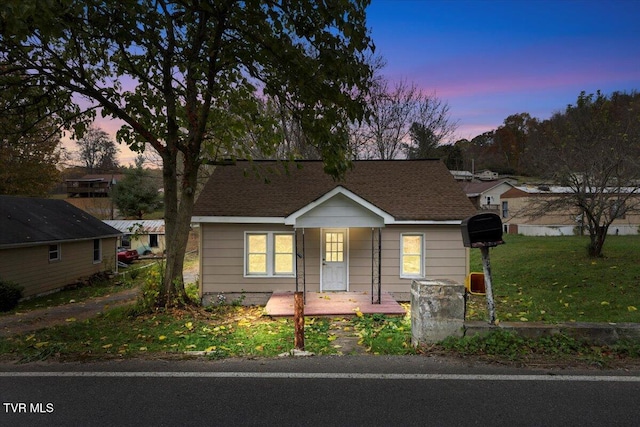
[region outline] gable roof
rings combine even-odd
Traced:
[[[119,236],[123,234],[98,219],[68,203],[63,200],[6,196],[0,196],[0,247],[8,247],[51,243],[65,241],[83,240]]]
[[[274,161],[240,161],[232,166],[217,166],[197,201],[194,210],[194,220],[202,220],[206,217],[240,217],[285,218],[297,212],[303,212],[305,207],[321,199],[337,187],[341,187],[357,197],[360,205],[368,204],[393,217],[395,221],[445,221],[460,220],[474,214],[476,210],[442,162],[438,160],[371,160],[353,162],[353,168],[346,173],[344,181],[336,181],[324,172],[322,161],[298,161],[294,164]]]
[[[511,187],[515,187],[506,180],[493,180],[491,181],[482,181],[460,182],[461,187],[468,197],[475,197],[496,187],[505,183]]]

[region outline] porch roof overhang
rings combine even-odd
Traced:
[[[291,225],[297,228],[324,227],[382,227],[395,221],[394,217],[356,194],[341,186],[337,186],[319,198],[284,218],[285,225]]]

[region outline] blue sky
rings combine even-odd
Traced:
[[[386,59],[387,65],[382,73],[391,81],[405,79],[448,103],[451,109],[451,118],[460,122],[456,138],[471,138],[486,131],[498,128],[508,115],[526,112],[540,119],[544,119],[574,103],[582,90],[591,93],[600,90],[604,92],[640,90],[640,0],[605,0],[601,1],[573,0],[473,0],[447,1],[425,0],[373,0],[366,12],[377,53]]]

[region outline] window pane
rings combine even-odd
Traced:
[[[267,235],[248,235],[248,247],[249,245],[248,252],[251,253],[263,253],[263,254],[267,252]]]
[[[247,236],[247,274],[267,274],[267,234],[254,234]]]
[[[289,235],[275,235],[275,253],[282,253],[293,254],[293,236]]]
[[[275,235],[274,238],[275,253],[274,260],[274,274],[289,274],[293,273],[293,235]]]
[[[291,254],[275,254],[275,273],[280,274],[293,273],[293,258]]]
[[[421,276],[423,273],[423,250],[422,241],[423,237],[420,235],[403,235],[402,239],[401,274],[408,276]]]
[[[248,257],[248,274],[266,274],[267,270],[266,269],[266,260],[267,258],[265,254],[250,254]]]
[[[325,261],[330,262],[343,262],[344,258],[344,233],[340,232],[326,232],[325,235]]]
[[[416,255],[406,256],[406,254],[403,258],[403,273],[409,275],[420,275],[421,271],[420,265],[421,257]]]
[[[403,236],[403,254],[420,254],[421,250],[421,236]]]
[[[94,239],[93,259],[96,262],[101,260],[101,250],[100,239]]]

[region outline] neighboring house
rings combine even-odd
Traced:
[[[569,187],[555,186],[517,186],[502,194],[502,200],[508,203],[508,216],[502,219],[506,232],[510,234],[519,234],[531,236],[555,236],[579,234],[583,223],[581,213],[577,208],[562,210],[548,211],[542,216],[532,218],[530,215],[536,203],[541,199],[547,199],[561,197],[569,197],[572,192]],[[640,215],[636,212],[624,215],[620,218],[615,219],[609,229],[608,234],[630,235],[639,233],[640,223]]]
[[[484,181],[460,182],[461,187],[478,211],[489,211],[498,214],[503,218],[507,218],[509,209],[508,202],[501,199],[501,195],[514,187],[510,183],[505,180],[497,181]]]
[[[116,242],[121,233],[94,217],[62,200],[5,196],[0,196],[0,279],[17,283],[25,288],[22,294],[26,297],[50,292],[102,271],[116,271]]]
[[[90,174],[82,177],[83,178],[69,179],[65,179],[65,186],[68,197],[94,197],[109,197],[113,188],[122,178],[123,174]]]
[[[379,293],[380,289],[393,295],[399,300],[409,300],[411,281],[418,278],[451,279],[463,284],[469,268],[469,252],[463,247],[460,226],[462,220],[477,212],[442,162],[435,160],[397,160],[393,161],[356,161],[343,181],[335,181],[323,171],[323,163],[316,161],[300,161],[295,164],[283,164],[271,161],[239,162],[233,166],[217,166],[197,201],[192,221],[200,226],[200,290],[204,301],[221,294],[244,295],[245,303],[264,304],[272,292],[302,290],[319,292],[330,291],[351,291]]]
[[[450,170],[450,172],[454,178],[458,181],[472,181],[473,179],[473,175],[472,173],[468,171]]]
[[[164,220],[104,220],[104,222],[120,231],[123,235],[119,242],[119,246],[130,249],[137,250],[140,255],[148,254],[148,252],[155,254],[162,254],[165,250],[166,246],[165,241],[165,225]]]

